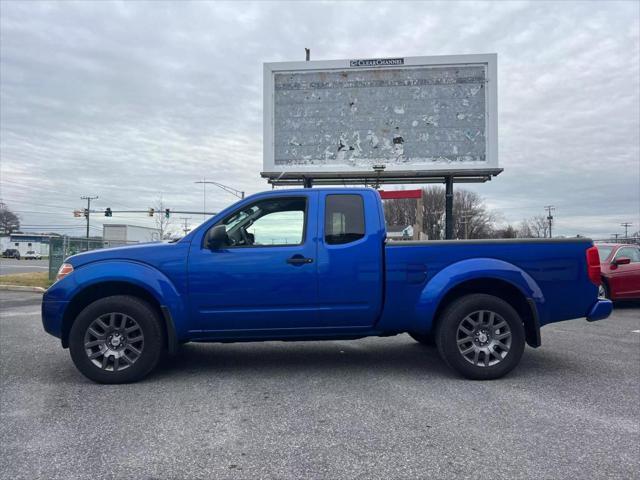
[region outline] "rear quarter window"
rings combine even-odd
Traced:
[[[335,194],[326,196],[325,211],[324,234],[325,242],[330,245],[345,244],[359,240],[365,236],[365,224],[363,199],[361,195],[351,194]]]

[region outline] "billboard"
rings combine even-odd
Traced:
[[[493,54],[472,55],[268,63],[264,65],[264,176],[273,178],[277,175],[291,177],[296,175],[345,177],[370,174],[375,171],[384,175],[423,176],[433,172],[478,171],[495,171],[498,167],[497,136],[497,56]]]

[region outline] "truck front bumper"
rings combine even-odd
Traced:
[[[64,312],[69,302],[65,301],[52,301],[47,299],[47,294],[45,291],[41,307],[42,323],[45,331],[54,336],[60,338],[62,337],[62,327]]]
[[[586,318],[590,322],[599,320],[607,318],[611,313],[613,308],[613,304],[610,300],[600,299],[594,303],[589,312]]]

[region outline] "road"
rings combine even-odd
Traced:
[[[543,328],[543,347],[526,350],[520,367],[499,381],[473,382],[457,378],[443,365],[434,349],[417,344],[406,335],[350,341],[288,343],[184,345],[177,357],[165,361],[157,372],[141,383],[117,386],[94,385],[78,373],[57,340],[41,331],[38,294],[0,292],[0,371],[1,375],[0,470],[1,478],[143,478],[166,479],[209,478],[488,478],[640,478],[640,332],[640,305],[616,309],[613,318],[591,324],[579,319]]]
[[[3,275],[33,272],[44,272],[48,271],[49,259],[37,260],[21,260],[1,258],[0,261],[0,276]]]

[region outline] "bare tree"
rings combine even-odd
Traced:
[[[4,203],[0,203],[0,233],[5,235],[9,235],[19,230],[20,226],[20,220],[18,216],[10,210]]]
[[[549,227],[547,219],[542,215],[538,215],[529,218],[522,221],[517,235],[521,238],[547,238],[549,235]]]
[[[164,240],[172,237],[172,233],[169,231],[172,223],[172,217],[166,215],[166,205],[164,204],[162,194],[156,201],[155,213],[154,218],[156,226],[160,233],[160,239]]]
[[[462,189],[458,189],[454,194],[453,210],[454,218],[454,236],[457,238],[490,238],[493,234],[495,215],[487,209],[481,196],[474,192]]]
[[[445,193],[444,188],[437,186],[424,187],[422,192],[424,208],[423,217],[423,229],[428,239],[437,240],[444,238],[445,222]],[[455,205],[455,195],[454,197],[454,207]]]
[[[494,230],[493,238],[518,238],[519,231],[513,226],[509,224],[506,227]]]
[[[430,186],[423,189],[423,209],[420,213],[416,212],[416,200],[412,199],[384,200],[385,217],[388,224],[408,226],[416,224],[416,215],[422,213],[423,219],[423,229],[428,239],[435,240],[444,238],[445,222],[445,191],[443,187],[437,186]],[[459,238],[487,238],[492,236],[495,217],[485,206],[481,197],[474,192],[458,188],[454,193],[453,209],[454,223],[454,237]]]

